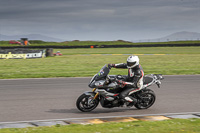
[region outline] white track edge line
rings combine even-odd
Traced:
[[[43,80],[48,79],[65,79],[69,78],[70,79],[83,78],[90,78],[88,79],[92,78],[92,76],[90,77],[56,77],[52,78],[54,77],[50,78],[24,78],[10,79],[0,79],[1,80],[32,80],[45,79]],[[200,74],[193,74],[195,75],[162,75],[165,77],[169,77],[178,76],[182,77],[183,76],[183,77],[190,76],[200,76]]]
[[[163,116],[178,115],[183,115],[196,114],[200,114],[200,112],[181,112],[179,113],[167,113],[155,114],[151,114],[135,115],[129,115],[113,116],[106,116],[92,117],[88,117],[74,118],[70,118],[58,119],[54,119],[38,120],[22,121],[6,122],[0,122],[0,124],[9,124],[24,123],[28,123],[39,122],[43,122],[58,121],[63,121],[72,120],[76,120],[91,119],[112,118],[127,117],[136,117],[151,116]]]

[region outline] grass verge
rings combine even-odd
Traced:
[[[200,119],[171,119],[173,120],[155,121],[136,121],[132,122],[114,123],[110,123],[83,125],[74,124],[65,126],[58,125],[51,127],[37,127],[33,128],[15,129],[0,129],[0,133],[123,133],[121,132],[128,133],[199,133],[200,131]]]
[[[76,40],[72,41],[58,42],[47,42],[39,40],[30,40],[28,41],[32,44],[29,46],[78,46],[95,45],[99,45],[97,46],[106,45],[146,45],[159,44],[163,45],[161,44],[170,44],[168,45],[173,44],[199,44],[200,42],[199,40],[193,41],[175,41],[159,42],[137,42],[137,43],[120,40],[114,41],[82,41]],[[19,46],[19,44],[9,44],[9,41],[0,41],[0,46]]]
[[[6,60],[4,59],[0,60],[0,79],[15,78],[35,78],[58,77],[84,77],[91,76],[98,72],[101,67],[105,64],[112,63],[117,63],[126,62],[128,55],[116,55],[119,54],[134,54],[138,55],[140,59],[140,63],[144,70],[145,74],[156,73],[160,73],[166,75],[173,75],[196,74],[200,74],[200,47],[176,47],[156,48],[124,48],[100,49],[102,48],[94,49],[60,49],[61,53],[63,53],[63,56],[52,57],[35,59],[10,59]],[[124,69],[115,69],[113,68],[110,74],[117,74],[126,75],[128,70]],[[157,55],[140,55],[142,54],[159,54]],[[101,54],[115,54],[113,55],[99,55]],[[168,55],[161,55],[163,54],[170,54]],[[86,55],[81,55],[85,53]],[[88,56],[87,54],[92,54]]]

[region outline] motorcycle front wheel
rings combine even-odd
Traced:
[[[152,90],[148,89],[144,90],[141,94],[140,92],[139,97],[137,104],[136,102],[135,106],[138,110],[139,109],[146,109],[150,107],[154,104],[156,98],[155,94]]]
[[[76,105],[79,110],[83,112],[89,112],[93,110],[98,106],[99,102],[99,100],[97,99],[92,99],[95,97],[91,95],[87,95],[83,94],[80,96],[79,97],[76,102]]]

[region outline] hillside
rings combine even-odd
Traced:
[[[199,40],[200,38],[200,33],[195,32],[191,32],[183,31],[181,32],[177,32],[162,38],[159,39],[162,40],[166,40],[173,41],[188,40]]]
[[[20,40],[20,38],[28,38],[30,40],[41,40],[49,42],[60,42],[64,40],[52,37],[46,36],[39,34],[35,34],[21,35],[15,35],[11,36],[5,35],[0,34],[0,40],[8,41],[9,40]]]

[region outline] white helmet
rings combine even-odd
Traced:
[[[138,65],[139,65],[139,60],[138,56],[132,55],[133,56],[129,56],[127,59],[127,67],[129,68],[133,68]]]

